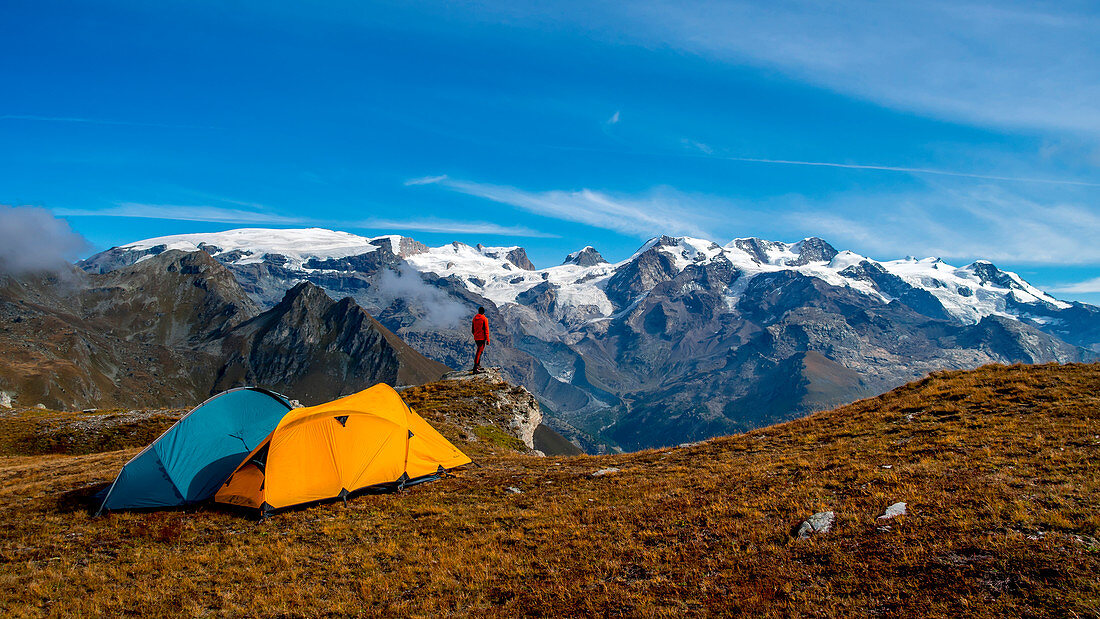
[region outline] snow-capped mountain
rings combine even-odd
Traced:
[[[651,239],[625,260],[610,264],[591,246],[569,254],[561,265],[535,269],[522,247],[492,247],[455,243],[431,248],[406,237],[391,235],[370,238],[324,229],[286,230],[244,229],[219,233],[174,235],[136,242],[95,255],[80,265],[88,271],[107,272],[170,249],[205,251],[230,268],[255,302],[271,307],[295,282],[312,281],[335,296],[350,295],[388,327],[427,356],[459,368],[469,363],[468,318],[479,304],[488,307],[496,342],[490,359],[538,394],[559,418],[635,448],[742,428],[892,387],[934,369],[970,367],[988,362],[1076,361],[1100,352],[1100,308],[1059,300],[984,260],[956,268],[936,258],[880,261],[835,248],[815,236],[791,244],[744,237],[722,245],[705,239],[666,236]]]
[[[365,257],[381,248],[400,257],[419,272],[458,278],[471,291],[501,305],[518,302],[516,298],[547,282],[558,290],[557,305],[564,311],[595,307],[605,319],[620,309],[612,299],[623,300],[619,287],[607,290],[610,277],[652,250],[667,258],[668,263],[650,276],[670,278],[691,265],[705,265],[728,260],[747,281],[757,274],[790,270],[822,279],[831,285],[847,287],[887,303],[895,299],[889,292],[905,295],[906,287],[928,291],[950,316],[962,322],[976,323],[985,316],[997,315],[1048,323],[1048,316],[1018,311],[1021,304],[1036,304],[1060,311],[1073,307],[1032,286],[1015,273],[1003,271],[984,259],[963,267],[954,267],[937,258],[876,261],[849,251],[838,252],[820,238],[810,238],[791,244],[751,238],[736,239],[723,246],[711,241],[687,237],[660,237],[652,239],[626,260],[611,265],[591,245],[568,255],[562,265],[536,270],[522,247],[469,246],[458,242],[431,249],[410,238],[394,235],[368,237],[313,227],[309,229],[241,229],[218,233],[172,235],[140,241],[100,253],[81,264],[85,269],[103,272],[170,250],[205,251],[226,264],[239,267],[266,262],[306,274],[339,273],[347,270],[341,260]],[[727,297],[733,305],[737,291],[732,289]],[[639,293],[649,289],[644,277]]]

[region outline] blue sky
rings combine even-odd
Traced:
[[[0,7],[0,204],[42,206],[63,217],[97,249],[152,236],[247,226],[323,226],[365,234],[402,233],[433,245],[453,241],[524,245],[538,266],[558,264],[567,252],[591,243],[612,260],[623,258],[654,234],[692,234],[720,242],[745,235],[791,241],[812,235],[878,259],[936,255],[958,264],[986,257],[1064,298],[1100,303],[1100,11],[1091,3],[655,2],[280,3],[276,2],[7,2]]]

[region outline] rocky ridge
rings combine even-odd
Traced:
[[[292,393],[310,405],[381,382],[415,384],[437,379],[449,368],[424,357],[379,324],[349,298],[336,302],[314,284],[304,283],[285,294],[283,302],[264,312],[246,293],[226,266],[204,253],[170,250],[103,274],[75,272],[30,278],[0,277],[0,388],[16,407],[43,404],[51,408],[181,406],[204,399],[215,392],[248,383]]]

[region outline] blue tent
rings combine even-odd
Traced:
[[[249,453],[269,435],[292,407],[284,396],[259,388],[245,387],[226,391],[211,398],[191,411],[125,465],[114,482],[106,491],[99,513],[108,510],[178,506],[205,500],[211,497]]]

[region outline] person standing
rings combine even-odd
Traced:
[[[479,307],[477,313],[473,318],[471,330],[476,346],[477,346],[475,355],[474,366],[471,373],[479,373],[484,371],[480,366],[480,361],[484,348],[490,341],[487,317],[485,315],[485,307]]]

